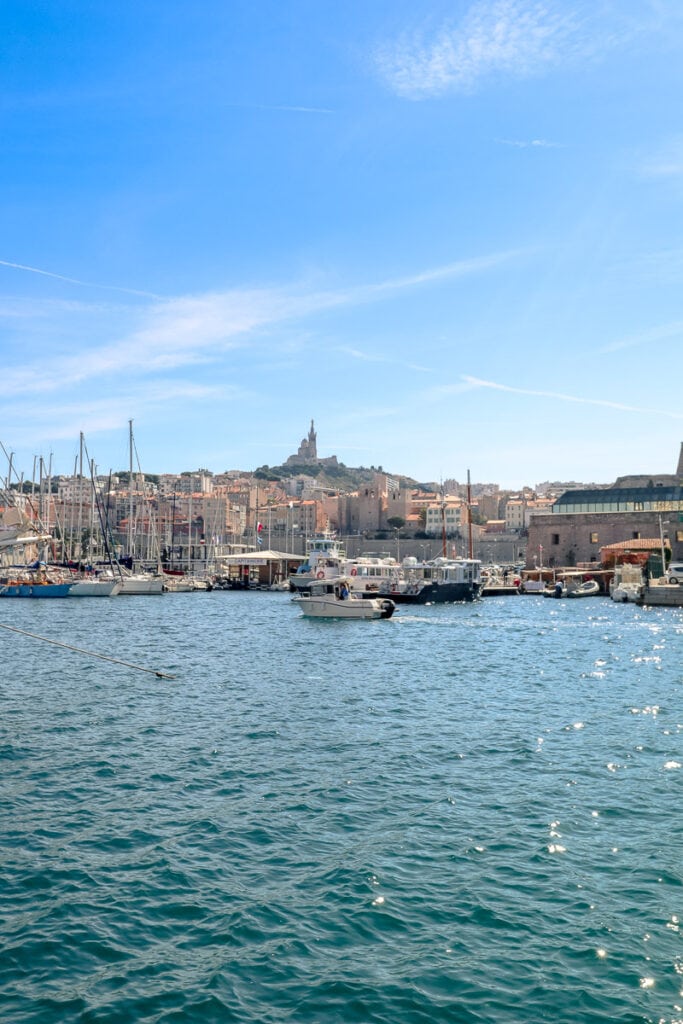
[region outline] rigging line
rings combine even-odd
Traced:
[[[75,652],[84,654],[141,671],[153,674],[158,678],[169,679],[174,679],[175,676],[131,663],[105,655],[74,646],[29,632],[6,624],[0,623],[0,628],[8,630],[31,638],[40,640]]]

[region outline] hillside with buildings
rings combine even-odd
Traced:
[[[124,472],[95,477],[55,476],[28,484],[5,480],[6,505],[15,503],[52,533],[63,557],[81,560],[102,557],[107,550],[143,561],[159,561],[166,567],[212,560],[253,547],[302,554],[310,537],[328,530],[343,536],[351,553],[411,554],[420,557],[473,554],[486,562],[555,566],[587,566],[601,562],[603,546],[665,537],[675,558],[683,558],[683,454],[674,473],[621,476],[614,484],[549,483],[516,491],[502,490],[494,483],[471,483],[450,479],[437,486],[383,471],[381,467],[346,467],[334,456],[319,458],[314,422],[296,451],[281,466],[213,473],[206,469],[159,475]]]

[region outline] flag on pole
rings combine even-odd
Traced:
[[[257,522],[257,532],[260,533],[263,529],[263,525],[261,522]]]

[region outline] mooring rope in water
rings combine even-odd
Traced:
[[[173,675],[163,673],[157,670],[148,668],[134,664],[125,661],[48,638],[8,625],[0,623],[0,628],[8,630],[35,639],[79,653],[84,654],[140,671],[154,674],[157,678],[168,679],[175,679]]]

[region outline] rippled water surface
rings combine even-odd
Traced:
[[[0,1020],[14,1024],[213,1022],[354,1022],[488,1024],[683,1021],[683,809],[683,612],[641,609],[600,599],[549,601],[537,597],[491,598],[473,605],[405,608],[387,622],[305,621],[285,594],[213,593],[131,598],[0,602],[0,622],[175,676],[170,680],[0,630],[0,810]]]

